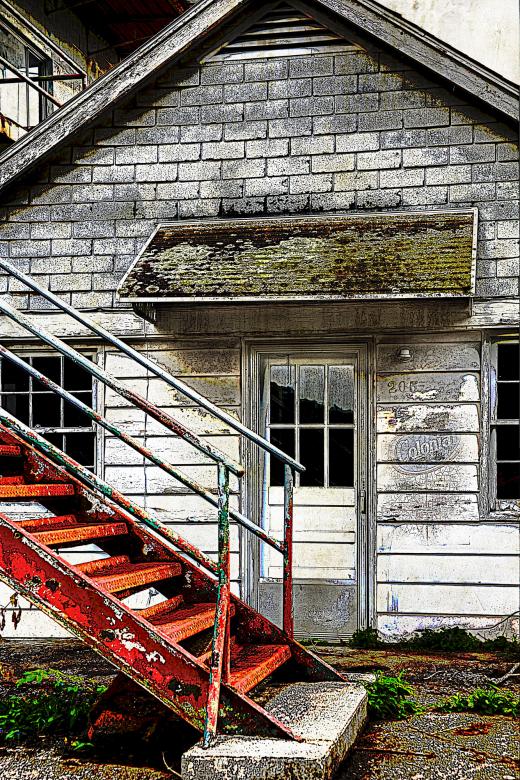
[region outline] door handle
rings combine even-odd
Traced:
[[[359,492],[359,499],[358,497],[359,505],[359,510],[361,514],[366,514],[366,492],[365,488],[362,488]]]

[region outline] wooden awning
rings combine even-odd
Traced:
[[[462,211],[270,218],[171,223],[159,226],[121,282],[118,292],[120,300],[134,303],[183,302],[295,301],[402,298],[467,297],[474,293],[476,212]]]

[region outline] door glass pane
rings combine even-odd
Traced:
[[[329,366],[329,423],[352,424],[354,419],[353,408],[354,410],[354,375],[352,366]]]
[[[329,487],[353,487],[354,481],[354,433],[353,429],[329,429]]]
[[[300,423],[324,423],[324,366],[301,366],[299,380],[299,405]]]
[[[300,429],[300,462],[305,466],[306,471],[300,474],[300,485],[308,487],[322,487],[324,484],[324,433],[323,429]]]
[[[520,347],[519,343],[512,343],[508,344],[498,344],[498,380],[518,380],[520,377],[520,368],[519,363],[520,351]]]
[[[294,457],[295,453],[295,433],[294,429],[275,429],[270,431],[270,441],[276,446],[289,456]],[[270,455],[270,484],[273,486],[283,486],[284,482],[284,465],[281,461]]]
[[[520,385],[517,381],[510,383],[498,383],[497,419],[518,419],[520,416]]]
[[[295,417],[295,366],[271,366],[270,393],[270,422],[273,424],[289,424],[294,423]]]
[[[95,461],[94,443],[95,443],[94,433],[72,433],[65,435],[65,451],[74,459],[89,468],[93,468]]]

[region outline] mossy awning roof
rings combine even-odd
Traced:
[[[336,300],[357,298],[464,297],[474,293],[474,212],[438,212],[270,218],[171,223],[159,226],[122,281],[118,292],[121,300],[131,302],[210,301]]]

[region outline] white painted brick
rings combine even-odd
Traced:
[[[316,134],[331,134],[353,132],[357,129],[357,125],[356,116],[347,114],[335,114],[335,115],[316,117],[313,118],[313,132]]]
[[[424,183],[425,174],[423,169],[397,169],[399,170],[381,171],[380,176],[380,186],[383,188],[410,187],[415,187],[422,186]]]
[[[471,166],[467,165],[460,165],[456,166],[432,167],[426,170],[426,185],[456,184],[463,183],[470,183],[472,174]]]
[[[267,176],[277,176],[298,175],[310,173],[310,157],[301,157],[292,156],[284,158],[277,158],[267,161]]]
[[[357,154],[357,162],[358,168],[363,170],[393,168],[398,168],[401,164],[401,150],[385,150],[387,151],[365,152]]]
[[[332,134],[327,136],[308,136],[301,138],[295,137],[291,139],[291,153],[295,155],[317,155],[333,153],[335,144],[335,138]]]
[[[495,184],[484,184],[462,184],[450,186],[450,200],[455,203],[458,202],[469,202],[488,201],[494,199],[496,190]]]
[[[435,147],[424,149],[403,149],[403,166],[408,167],[438,166],[448,164],[449,158],[449,149],[441,147]]]
[[[334,191],[350,191],[374,189],[378,187],[379,179],[379,171],[353,171],[351,172],[345,172],[337,173],[334,178]]]
[[[354,170],[355,156],[354,154],[337,154],[312,156],[312,173],[320,173],[350,171]]]
[[[197,143],[189,144],[179,144],[181,143],[166,146],[164,145],[158,147],[160,163],[167,162],[179,162],[194,161],[199,159],[201,155],[201,144]]]
[[[251,160],[224,160],[222,167],[222,178],[227,179],[256,178],[265,176],[266,161],[261,158]]]
[[[213,160],[236,159],[243,158],[245,155],[245,145],[244,141],[236,141],[232,142],[210,142],[202,144],[202,158]]]
[[[245,196],[269,196],[284,195],[288,193],[289,189],[289,178],[285,176],[276,177],[274,176],[247,180],[245,184]]]
[[[202,161],[197,162],[191,162],[179,163],[178,170],[179,181],[196,181],[218,179],[220,178],[221,170],[221,162]]]
[[[448,187],[422,187],[420,188],[407,188],[403,189],[402,198],[402,204],[408,206],[417,206],[442,205],[448,202]]]
[[[289,154],[289,139],[260,139],[260,140],[246,141],[245,154],[247,158],[266,157],[281,157]]]
[[[312,130],[312,119],[309,117],[303,117],[299,118],[295,118],[269,121],[269,138],[279,138],[295,136],[303,136],[310,135]]]
[[[323,192],[328,192],[332,190],[332,174],[307,174],[309,175],[295,176],[290,176],[290,191],[292,194]]]
[[[372,133],[358,133],[340,134],[336,136],[336,150],[339,152],[350,152],[379,150],[379,133],[374,132]]]

